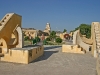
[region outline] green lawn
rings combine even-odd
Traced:
[[[24,46],[29,45],[31,45],[31,42],[29,41],[24,41]]]
[[[51,41],[47,41],[48,44],[46,45],[61,45],[65,43],[58,43]],[[24,46],[29,45],[31,45],[31,42],[29,41],[24,41]]]

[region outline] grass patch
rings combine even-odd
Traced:
[[[24,41],[24,46],[29,45],[31,45],[31,41]]]
[[[51,41],[47,41],[48,43],[48,45],[61,45],[65,43],[58,43]]]

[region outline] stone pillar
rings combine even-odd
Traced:
[[[78,30],[74,32],[73,37],[73,44],[76,44],[77,38],[77,34],[79,30]]]
[[[16,27],[18,28],[16,29],[18,33],[18,45],[15,47],[22,48],[24,45],[24,39],[23,35],[22,30],[20,27]]]

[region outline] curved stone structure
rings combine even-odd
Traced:
[[[22,40],[19,39],[23,39],[22,38],[22,37],[19,38],[18,36],[20,36],[19,33],[20,35],[18,28],[19,30],[19,26],[21,29],[21,19],[22,17],[21,16],[14,13],[10,13],[6,14],[2,20],[0,22],[0,43],[1,53],[5,53],[9,52],[9,49],[16,47],[19,43],[21,44],[23,44],[19,42],[22,42]],[[18,46],[21,48],[22,48],[22,46]],[[17,41],[19,40],[20,40],[21,41]]]
[[[97,57],[97,52],[99,52],[100,46],[100,23],[98,22],[92,22],[91,27],[91,39],[88,39],[82,36],[80,32],[79,33],[80,29],[79,31],[74,32],[75,35],[72,37],[77,39],[74,39],[73,44],[76,40],[78,45],[79,44],[80,44],[80,41],[84,42],[81,44],[83,44],[82,47],[86,50],[88,51],[89,50],[87,46],[91,46],[92,51],[92,55],[95,57]],[[76,36],[76,32],[79,34]],[[85,46],[87,47],[83,47],[83,45]],[[80,39],[80,40],[79,41],[79,39]],[[80,45],[80,46],[81,46],[82,45]]]
[[[74,32],[73,37],[73,44],[76,44],[83,48],[84,50],[89,51],[89,48],[92,46],[84,42],[80,36],[79,30],[78,30]]]
[[[91,45],[93,44],[93,40],[91,39],[89,39],[83,36],[80,32],[80,29],[79,31],[79,35],[84,43]]]

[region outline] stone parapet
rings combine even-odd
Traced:
[[[39,57],[43,55],[44,51],[44,46],[40,45],[38,46],[33,46],[29,47],[31,46],[27,47],[29,46],[22,48],[13,48],[9,50],[9,53],[5,54],[4,57],[1,57],[1,61],[11,62],[18,63],[28,64],[33,61]]]

